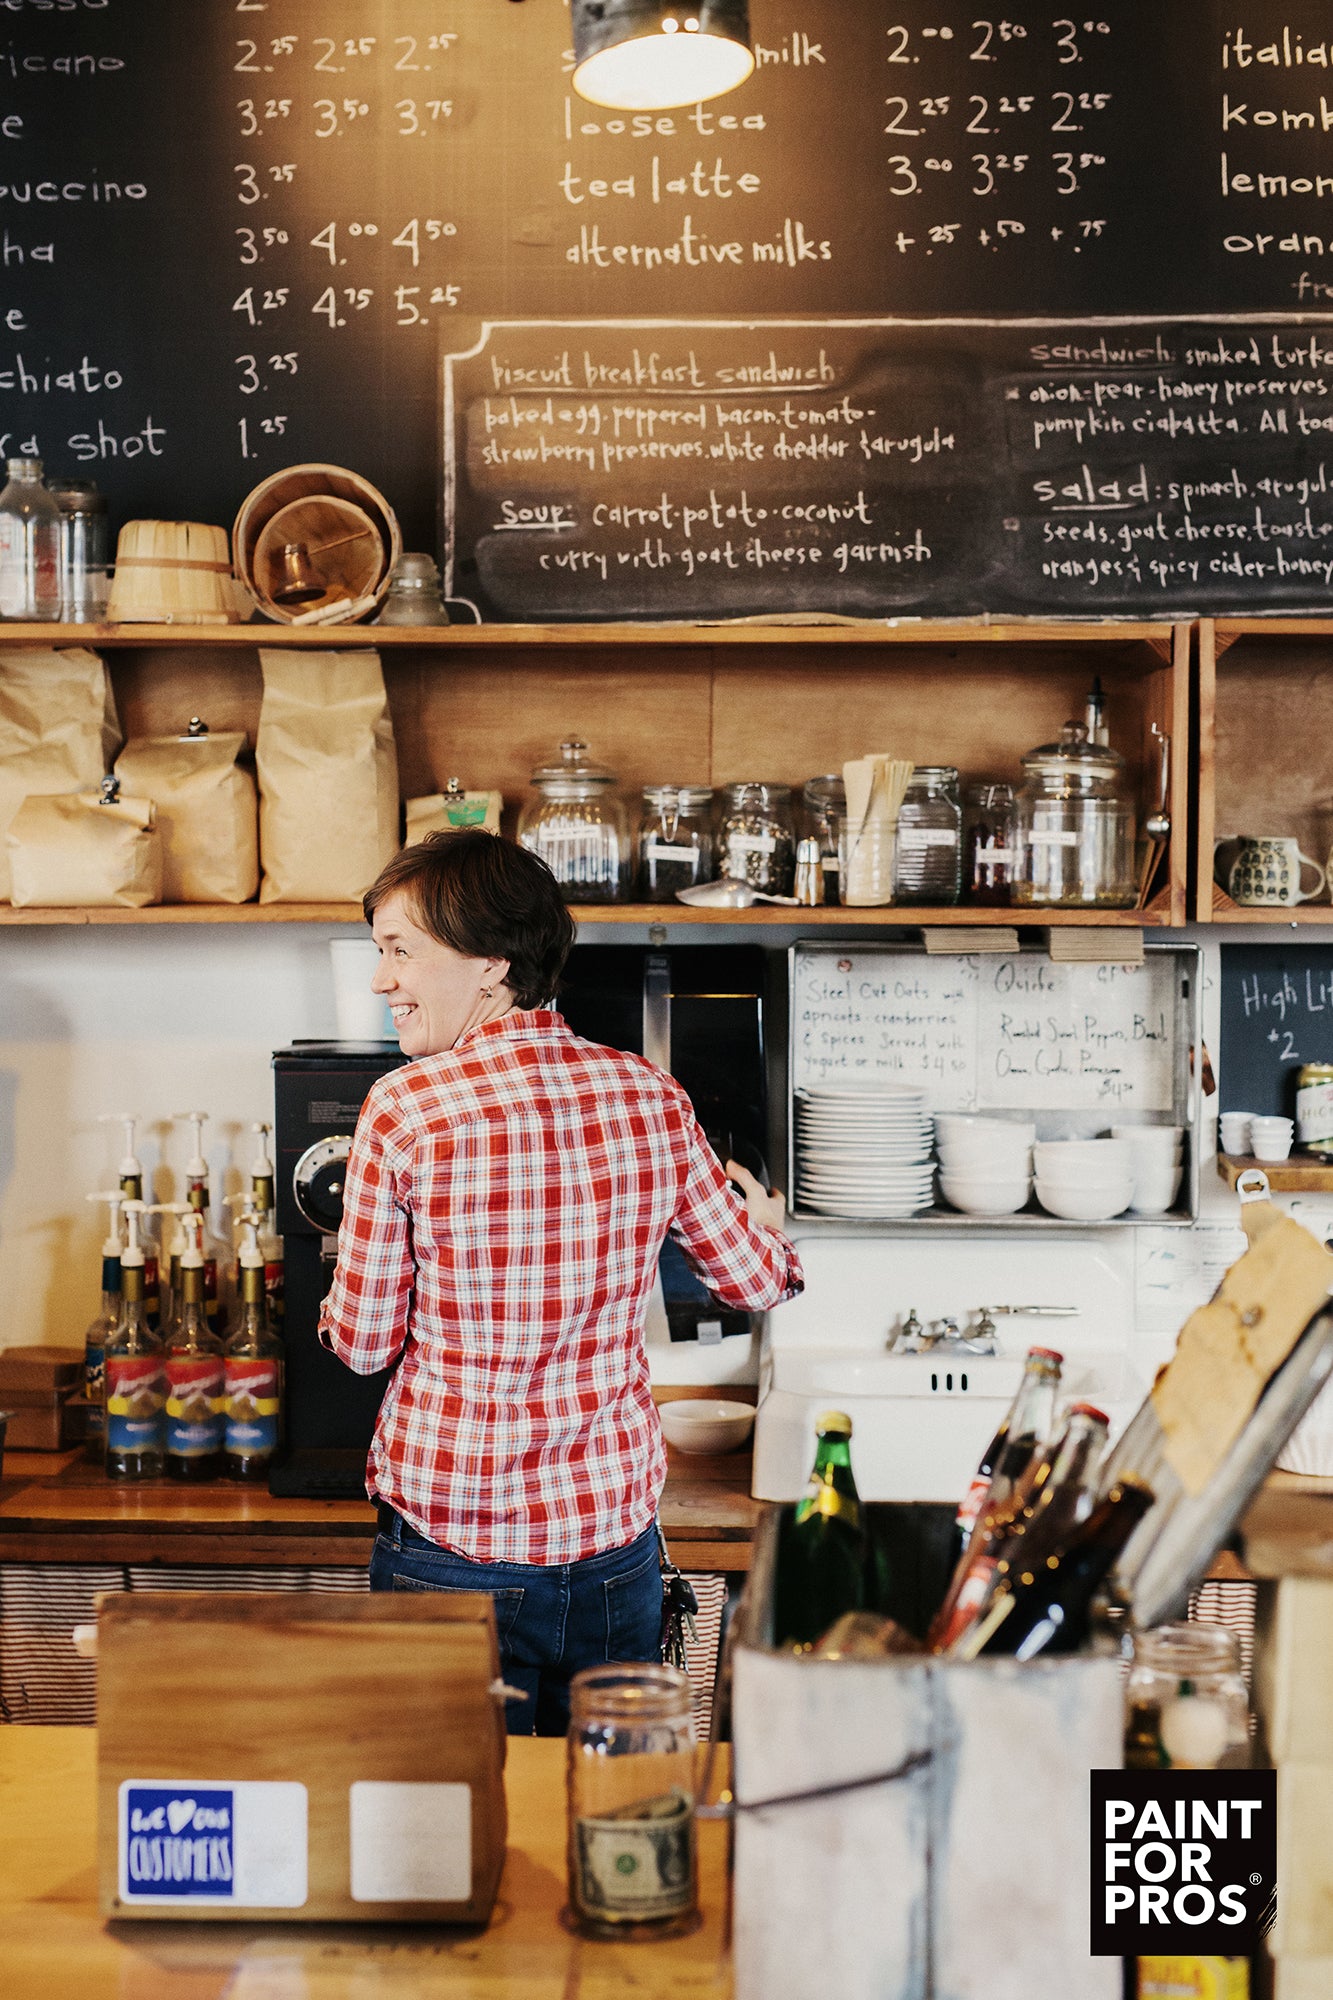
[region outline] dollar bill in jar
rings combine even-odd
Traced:
[[[578,1873],[578,1903],[582,1914],[605,1923],[643,1923],[686,1915],[693,1909],[693,1798],[689,1793],[676,1789],[624,1807],[604,1817],[576,1817],[574,1827]]]
[[[1298,1073],[1296,1112],[1297,1144],[1302,1149],[1318,1156],[1333,1158],[1333,1063],[1308,1063]]]

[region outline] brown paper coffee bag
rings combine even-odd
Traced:
[[[258,796],[254,776],[243,763],[248,747],[245,732],[204,732],[193,735],[131,738],[116,761],[115,772],[127,792],[154,800],[163,859],[162,900],[167,903],[245,903],[253,898],[259,883]]]
[[[11,819],[5,838],[12,881],[12,902],[16,907],[143,906],[161,901],[162,847],[154,826],[155,810],[152,800],[124,798],[104,802],[98,793],[29,796]]]
[[[82,787],[96,789],[107,771],[121,740],[109,676],[101,657],[88,649],[22,649],[0,647],[0,836],[28,795],[69,793]],[[0,838],[0,901],[10,900],[8,849]]]
[[[357,901],[398,847],[399,800],[395,746],[379,656],[374,650],[302,652],[260,649],[264,686],[256,753],[260,794],[261,902]]]

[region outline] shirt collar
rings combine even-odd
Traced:
[[[471,1048],[484,1040],[526,1033],[547,1033],[564,1027],[563,1018],[553,1008],[538,1008],[526,1009],[512,1008],[502,1015],[464,1031],[448,1053],[457,1053]]]

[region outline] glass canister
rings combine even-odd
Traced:
[[[954,767],[917,766],[899,808],[894,869],[894,901],[899,903],[942,905],[958,903],[961,883],[962,809],[959,794],[959,771]]]
[[[95,622],[104,615],[109,593],[109,520],[106,500],[93,481],[73,478],[48,480],[47,484],[60,512],[61,587],[64,618],[70,622]]]
[[[694,1824],[696,1747],[688,1675],[664,1664],[626,1663],[583,1669],[571,1681],[571,1720],[567,1740],[567,1773],[569,1921],[583,1933],[601,1938],[672,1936],[694,1928],[698,1921]]]
[[[846,794],[844,780],[836,774],[821,774],[808,779],[803,789],[802,799],[808,832],[818,841],[824,888],[824,901],[834,905],[840,901],[839,823],[846,814]]]
[[[768,894],[791,895],[794,877],[795,836],[790,787],[782,783],[742,781],[724,786],[718,840],[719,873],[750,884],[755,889]]]
[[[1116,751],[1089,742],[1085,723],[1066,721],[1059,741],[1036,748],[1021,760],[1028,777],[1017,795],[1014,822],[1015,861],[1012,900],[1017,904],[1077,907],[1132,907],[1137,893],[1134,870],[1135,821],[1132,807],[1124,796],[1125,762]]]
[[[638,836],[638,891],[646,902],[673,902],[677,891],[713,879],[716,846],[713,822],[713,788],[693,785],[657,785],[643,788],[643,815]]]
[[[546,861],[569,902],[604,903],[625,900],[630,890],[631,852],[624,805],[615,792],[616,774],[590,760],[587,743],[578,738],[561,742],[559,760],[533,769],[532,780],[537,796],[524,804],[518,825],[518,840]]]
[[[1008,784],[978,781],[965,787],[963,806],[963,854],[962,893],[966,902],[991,906],[1008,906],[1011,897],[1013,792]]]
[[[442,601],[440,572],[433,558],[425,552],[406,552],[400,556],[392,572],[385,600],[374,622],[380,625],[417,625],[438,626],[450,623],[447,610]]]
[[[1248,1701],[1236,1637],[1223,1626],[1200,1621],[1169,1623],[1135,1634],[1127,1693],[1126,1766],[1137,1769],[1243,1767],[1251,1762]]]

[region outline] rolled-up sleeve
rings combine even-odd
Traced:
[[[411,1224],[408,1205],[411,1179],[411,1157],[395,1118],[371,1092],[359,1117],[348,1161],[337,1260],[333,1281],[319,1318],[319,1338],[324,1345],[357,1374],[371,1374],[392,1364],[401,1352],[408,1334],[414,1279]]]
[[[755,1223],[728,1180],[683,1094],[677,1108],[681,1119],[680,1136],[684,1173],[679,1201],[669,1231],[707,1287],[723,1305],[743,1311],[765,1311],[801,1293],[805,1279],[795,1247],[781,1232]]]

